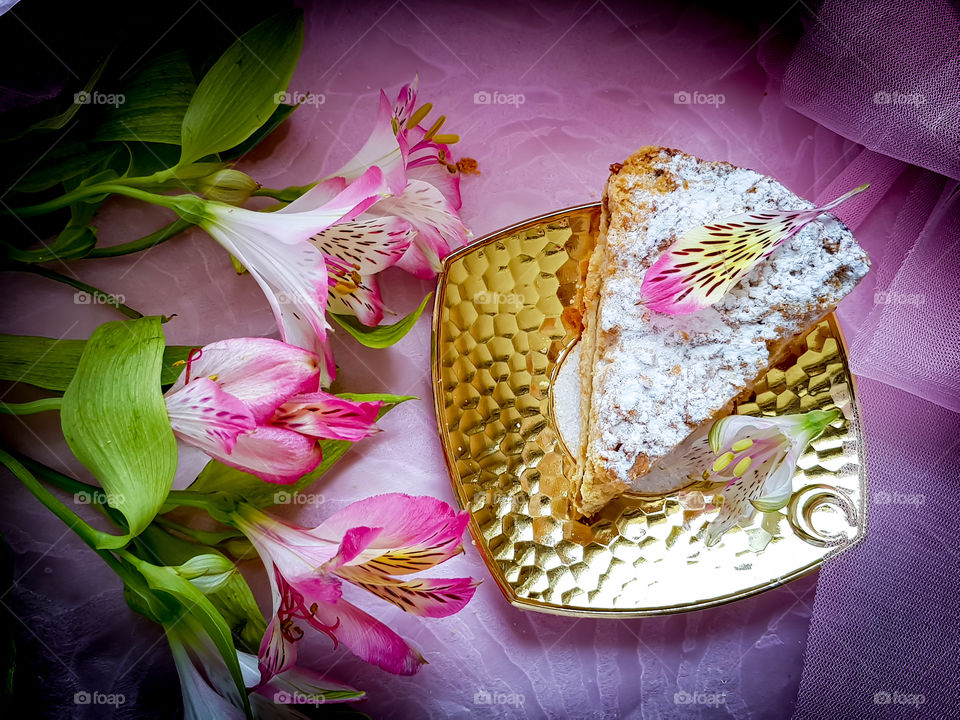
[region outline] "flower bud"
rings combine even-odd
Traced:
[[[198,188],[203,194],[208,199],[239,206],[245,203],[253,192],[260,188],[260,184],[255,181],[243,172],[233,169],[221,169],[207,176],[200,181]]]
[[[221,588],[230,578],[237,571],[233,563],[223,556],[218,554],[198,554],[190,559],[185,563],[176,568],[177,572],[205,594],[213,592]]]

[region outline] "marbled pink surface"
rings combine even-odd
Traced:
[[[776,177],[798,194],[815,199],[856,153],[857,146],[783,106],[776,71],[791,48],[782,26],[733,19],[693,7],[651,3],[642,8],[623,3],[487,3],[481,8],[400,0],[396,2],[309,5],[305,49],[290,89],[323,94],[323,105],[303,105],[280,131],[238,166],[269,187],[306,183],[335,168],[358,148],[372,124],[380,86],[392,93],[419,72],[422,101],[432,101],[462,139],[455,152],[478,159],[482,174],[463,179],[463,218],[476,237],[543,212],[598,199],[609,166],[643,144],[661,144],[750,167]],[[453,619],[420,621],[379,602],[365,604],[416,644],[430,662],[415,678],[397,678],[361,663],[316,638],[304,654],[370,693],[360,709],[374,717],[671,718],[786,718],[793,710],[813,598],[814,576],[725,607],[670,617],[622,621],[561,618],[515,610],[504,600],[472,545],[445,569],[485,579],[470,607]],[[124,608],[117,578],[24,491],[9,492],[1,527],[17,555],[17,591],[6,599],[51,654],[47,669],[63,689],[126,693],[128,717],[171,717],[178,698],[169,655],[159,632]],[[422,398],[395,409],[382,423],[386,432],[355,449],[312,490],[326,502],[288,510],[304,520],[321,518],[355,498],[386,491],[430,494],[454,502],[435,427],[429,372],[430,319],[425,316],[405,340],[385,351],[365,350],[338,332],[334,342],[341,370],[336,389],[414,394]],[[74,262],[68,270],[144,312],[178,316],[164,327],[169,343],[198,344],[230,336],[276,334],[273,316],[251,277],[236,277],[224,250],[198,230],[135,257]],[[73,304],[71,290],[29,275],[6,274],[1,332],[81,338],[117,315],[107,307]],[[103,243],[136,238],[167,221],[164,211],[114,199],[97,219]],[[63,469],[67,455],[53,417],[26,417],[28,430],[6,417],[1,427],[20,449]],[[389,307],[406,314],[432,285],[391,270],[383,283]],[[867,282],[845,309],[849,333],[869,309],[872,291]],[[476,104],[476,92],[522,94],[523,104]],[[516,705],[475,705],[475,692],[515,693]],[[676,104],[679,92],[723,95],[723,104]],[[677,703],[677,693],[723,694],[719,705]]]

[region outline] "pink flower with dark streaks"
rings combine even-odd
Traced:
[[[470,578],[401,578],[433,567],[462,552],[462,536],[469,518],[438,499],[397,494],[385,494],[354,502],[314,528],[302,528],[277,519],[247,504],[241,504],[226,518],[249,538],[267,567],[273,594],[274,613],[260,648],[260,668],[264,679],[282,673],[296,663],[298,644],[309,629],[328,635],[337,644],[342,643],[359,657],[390,672],[405,675],[414,674],[426,660],[399,635],[343,597],[344,580],[418,616],[440,618],[459,612],[474,595],[477,582]]]
[[[377,431],[375,423],[383,403],[348,400],[320,391],[321,358],[313,352],[268,338],[235,338],[213,343],[192,352],[182,375],[166,394],[167,409],[173,430],[179,439],[199,448],[222,463],[253,474],[268,482],[290,484],[315,468],[323,458],[318,439],[339,439],[356,441]]]

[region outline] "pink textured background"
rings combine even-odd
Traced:
[[[291,90],[323,94],[323,105],[303,105],[280,131],[239,166],[263,184],[275,187],[306,183],[339,166],[362,143],[372,123],[380,86],[392,94],[418,71],[422,101],[432,101],[463,140],[454,151],[478,159],[483,175],[463,178],[463,218],[476,237],[539,213],[598,199],[609,166],[645,143],[675,146],[709,159],[722,159],[772,175],[801,195],[815,200],[858,154],[861,148],[784,106],[777,71],[791,50],[792,36],[780,25],[731,19],[696,8],[586,2],[572,5],[488,3],[480,9],[400,1],[307,9],[306,44]],[[326,639],[317,638],[306,654],[371,694],[361,709],[374,717],[483,717],[784,718],[793,713],[815,587],[815,576],[725,607],[677,616],[640,620],[577,620],[522,612],[507,605],[471,545],[466,555],[449,563],[450,569],[486,580],[468,609],[451,619],[418,621],[382,603],[365,603],[415,643],[430,662],[415,678],[395,678],[339,652],[331,656]],[[67,689],[126,693],[129,717],[169,717],[174,706],[172,664],[157,631],[124,608],[116,578],[25,493],[9,495],[2,528],[18,557],[18,591],[10,603],[50,652],[49,669]],[[382,423],[386,432],[355,450],[312,490],[326,501],[291,511],[302,519],[318,519],[359,497],[386,491],[430,494],[454,502],[436,434],[429,376],[430,319],[425,317],[403,342],[383,352],[363,349],[339,333],[334,341],[341,372],[336,389],[414,394],[422,399],[393,410]],[[118,294],[143,313],[178,314],[164,329],[170,343],[199,344],[230,336],[275,334],[274,319],[251,277],[235,277],[226,253],[201,232],[192,233],[132,258],[75,262],[70,269],[86,282]],[[81,338],[116,314],[106,307],[73,306],[69,289],[35,277],[11,274],[4,277],[6,306],[0,331]],[[118,199],[109,203],[98,220],[103,243],[123,242],[148,232],[167,220],[161,211]],[[52,418],[33,416],[26,431],[9,418],[2,425],[23,450],[62,469],[67,454]],[[433,285],[390,271],[384,285],[389,307],[406,314]],[[869,277],[845,304],[843,318],[851,335],[873,307],[873,281]],[[517,707],[474,705],[478,690],[523,695]],[[518,106],[475,104],[474,94],[482,91],[524,95]],[[677,704],[677,692],[725,694],[719,707]],[[678,91],[724,95],[719,106],[675,104]]]

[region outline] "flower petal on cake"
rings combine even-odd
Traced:
[[[735,215],[691,230],[671,245],[646,272],[641,287],[641,302],[651,310],[672,315],[687,314],[716,303],[766,256],[816,218],[869,187],[866,183],[820,207],[807,210],[754,212]]]

